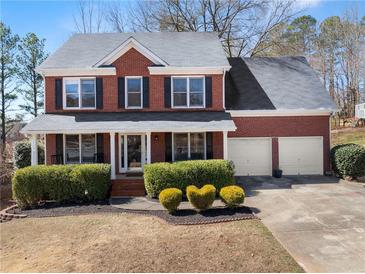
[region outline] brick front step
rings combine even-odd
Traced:
[[[145,191],[144,182],[143,178],[138,179],[134,179],[125,178],[121,179],[112,180],[112,185],[111,196],[145,196]]]

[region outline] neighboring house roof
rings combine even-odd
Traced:
[[[120,131],[120,129],[128,129],[128,132],[165,132],[208,131],[234,131],[236,128],[234,123],[231,119],[230,114],[222,111],[198,111],[196,112],[111,112],[75,113],[53,114],[43,114],[38,116],[25,126],[21,131],[23,133],[70,133],[75,132],[80,133],[97,132]]]
[[[318,76],[308,63],[305,57],[255,57],[251,58],[228,58],[232,68],[227,76],[226,97],[226,110],[327,110],[334,111],[338,109],[330,96],[326,91]]]
[[[75,34],[54,53],[47,58],[37,69],[40,70],[44,69],[85,68],[91,68],[96,66],[102,60],[112,53],[130,39],[143,48],[147,49],[150,53],[164,61],[168,66],[177,67],[212,67],[229,66],[226,56],[218,37],[216,33],[212,32],[155,32],[153,33],[109,33],[87,34]]]

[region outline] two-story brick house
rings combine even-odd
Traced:
[[[114,195],[143,194],[143,179],[134,177],[141,175],[145,163],[191,159],[229,159],[235,162],[237,175],[270,175],[273,168],[282,168],[285,174],[321,174],[330,170],[328,157],[329,147],[329,117],[335,107],[306,61],[300,58],[271,58],[247,59],[235,58],[228,60],[216,34],[212,33],[107,33],[103,34],[78,34],[73,36],[37,69],[45,78],[45,113],[30,122],[21,132],[33,135],[32,164],[37,164],[36,138],[40,134],[45,134],[46,146],[46,164],[59,164],[101,162],[110,163]]]

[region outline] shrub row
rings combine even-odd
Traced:
[[[207,184],[211,184],[219,191],[222,187],[235,184],[234,175],[234,170],[233,165],[231,162],[224,160],[193,160],[191,161],[184,161],[173,163],[156,163],[145,165],[144,170],[144,179],[146,191],[149,197],[157,197],[162,190],[168,188],[177,188],[185,192],[187,186],[194,185],[199,188]]]
[[[54,165],[48,166],[40,165],[23,168],[16,171],[12,180],[13,186],[13,195],[19,206],[25,207],[34,205],[43,200],[54,200],[58,202],[75,201],[93,201],[107,198],[108,193],[110,186],[110,165],[106,164],[86,164],[82,165]]]
[[[336,146],[331,149],[331,160],[333,169],[336,175],[343,177],[350,177],[354,179],[358,177],[365,176],[365,147],[355,144],[342,144]]]

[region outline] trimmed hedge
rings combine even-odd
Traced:
[[[365,176],[365,149],[363,146],[355,144],[343,144],[335,146],[331,150],[331,157],[332,167],[334,171],[337,175],[342,177],[347,176],[356,179],[354,178]]]
[[[177,188],[185,192],[187,186],[194,185],[199,188],[206,184],[211,184],[215,186],[218,191],[225,186],[232,185],[235,183],[234,176],[234,170],[233,165],[231,162],[224,160],[192,160],[190,161],[184,161],[173,163],[157,163],[149,164],[144,166],[144,181],[147,194],[150,197],[157,197],[162,190],[166,188]]]
[[[219,194],[222,201],[223,202],[230,208],[233,208],[238,206],[244,202],[245,194],[244,190],[240,187],[235,185],[236,186],[230,186],[224,187],[220,190]]]
[[[201,210],[205,210],[211,207],[215,199],[216,195],[216,188],[212,185],[208,184],[206,185],[205,185],[201,188],[200,189],[193,185],[188,186],[186,190],[186,194],[189,201],[196,209]]]
[[[17,168],[23,168],[31,165],[31,143],[29,140],[26,140],[22,141],[16,142],[14,146],[13,157],[14,166]],[[38,163],[43,164],[44,162],[44,147],[42,143],[38,141]]]
[[[75,201],[92,201],[101,200],[107,198],[108,192],[111,184],[110,177],[110,165],[106,164],[85,164],[83,165],[54,165],[48,166],[40,165],[23,168],[16,171],[12,181],[13,195],[19,206],[26,207],[34,205],[43,200],[54,200],[58,202]]]
[[[176,211],[182,200],[182,192],[180,189],[174,188],[167,188],[160,192],[159,196],[159,200],[160,202],[163,206],[165,208],[170,212],[168,213],[174,213],[172,212]]]

